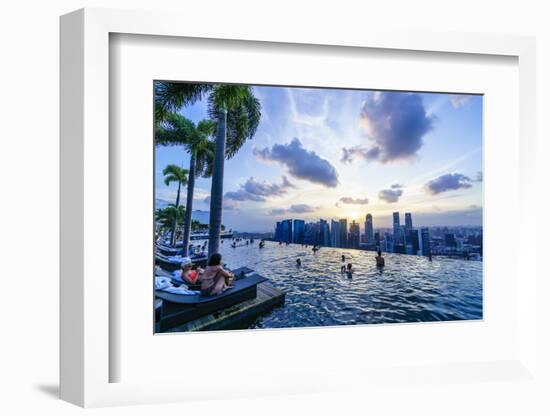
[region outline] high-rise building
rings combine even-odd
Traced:
[[[320,219],[319,224],[319,245],[325,246],[329,246],[331,245],[330,238],[330,231],[328,223],[326,220]]]
[[[274,237],[275,241],[282,241],[282,226],[281,222],[276,222],[275,234]]]
[[[359,248],[360,240],[360,227],[358,222],[352,221],[350,225],[350,230],[349,234],[348,247],[357,249]]]
[[[349,247],[348,246],[348,234],[347,223],[347,219],[341,219],[339,220],[340,236],[340,247],[345,248]]]
[[[420,230],[421,240],[421,247],[422,255],[427,256],[431,255],[431,246],[430,233],[428,228],[423,228]]]
[[[292,238],[293,243],[298,244],[304,244],[305,232],[305,221],[303,220],[296,220],[296,218],[293,222],[293,240]]]
[[[374,234],[373,223],[373,219],[371,214],[367,214],[366,216],[365,227],[365,242],[368,244],[373,244],[374,242]]]
[[[304,240],[305,244],[318,245],[319,243],[319,223],[307,223],[305,226],[305,235]]]
[[[380,232],[378,231],[374,233],[374,241],[377,249],[378,249],[382,250],[381,241],[381,239]]]
[[[405,226],[406,230],[411,230],[413,227],[412,218],[412,214],[410,213],[405,213]]]
[[[393,215],[393,229],[394,235],[395,235],[400,226],[400,221],[399,212],[394,212]]]
[[[417,255],[418,255],[420,248],[419,237],[419,233],[418,229],[414,229],[410,230],[411,239],[410,243],[412,247],[412,254]]]
[[[446,233],[444,236],[445,246],[451,248],[456,248],[456,241],[455,234],[453,233]]]
[[[331,238],[331,246],[334,247],[341,247],[340,234],[340,225],[339,221],[331,220],[331,228],[330,232]]]
[[[292,220],[290,219],[286,219],[288,220],[283,220],[281,223],[281,239],[280,241],[291,243],[292,241]]]

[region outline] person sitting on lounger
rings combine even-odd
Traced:
[[[382,255],[381,250],[378,250],[377,255],[375,258],[376,262],[376,266],[379,267],[383,267],[385,264],[385,260],[383,256]]]
[[[198,279],[201,283],[201,295],[206,296],[211,296],[219,294],[231,287],[230,285],[234,278],[234,275],[230,272],[226,271],[221,264],[222,257],[219,253],[215,253],[210,257],[206,269],[199,273]]]
[[[192,263],[190,258],[186,257],[182,260],[181,269],[181,273],[180,277],[183,282],[192,285],[198,283],[198,275],[202,270],[200,267],[195,270],[192,269]]]

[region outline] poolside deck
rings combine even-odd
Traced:
[[[264,282],[257,285],[257,296],[253,299],[247,300],[232,306],[199,318],[181,325],[176,325],[161,332],[182,332],[219,330],[237,328],[244,323],[248,322],[252,322],[255,318],[277,306],[282,305],[285,301],[285,292],[272,286],[268,282]]]

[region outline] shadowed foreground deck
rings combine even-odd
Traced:
[[[166,329],[162,332],[210,331],[215,330],[232,329],[242,327],[244,323],[251,322],[257,317],[275,307],[283,304],[285,300],[285,292],[276,288],[265,282],[257,284],[257,296],[253,299],[247,300],[219,311],[204,316],[189,322]]]

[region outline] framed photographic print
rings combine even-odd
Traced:
[[[468,34],[429,34],[418,32],[343,31],[327,34],[321,27],[305,34],[268,25],[245,36],[235,34],[224,20],[210,29],[172,14],[86,9],[61,17],[61,397],[82,406],[96,406],[370,388],[374,391],[399,379],[403,389],[414,383],[527,379],[534,372],[536,271],[527,249],[536,229],[529,180],[534,164],[534,64],[534,42],[530,38]],[[510,219],[521,232],[514,237],[514,253],[502,263],[502,253],[509,253]],[[220,391],[198,389],[214,377],[225,388]],[[229,350],[231,359],[223,359],[220,350]]]

